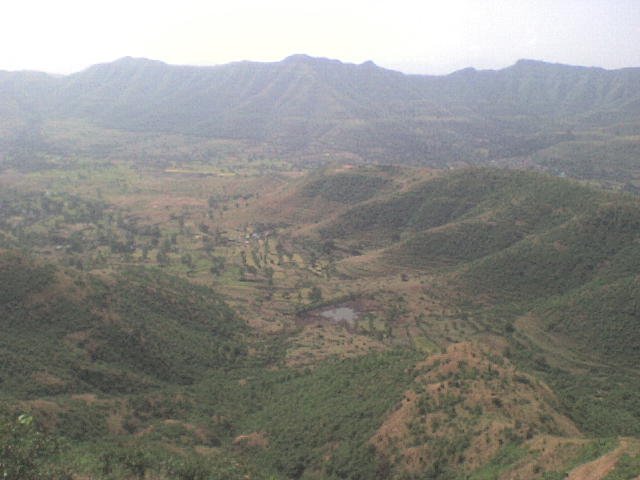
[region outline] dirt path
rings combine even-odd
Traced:
[[[615,450],[593,461],[577,467],[571,471],[568,477],[568,480],[602,480],[614,468],[622,454],[627,450],[628,445],[628,441],[623,439]]]

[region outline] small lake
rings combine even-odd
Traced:
[[[345,322],[351,327],[355,326],[355,322],[358,318],[358,314],[353,308],[347,307],[339,307],[332,309],[323,311],[319,314],[323,317],[329,319],[334,323],[338,323]]]

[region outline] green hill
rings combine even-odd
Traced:
[[[187,384],[199,379],[208,369],[217,369],[232,365],[246,354],[246,344],[243,340],[244,323],[236,319],[232,311],[210,289],[193,287],[181,280],[158,273],[132,270],[117,275],[115,279],[103,280],[93,276],[74,274],[70,276],[51,265],[39,265],[20,254],[4,251],[0,258],[0,281],[2,288],[0,307],[3,334],[0,343],[0,372],[4,395],[23,397],[87,392],[122,393],[141,391],[164,383]]]
[[[526,172],[483,169],[472,169],[449,173],[427,181],[405,193],[385,195],[354,206],[319,231],[324,238],[345,242],[353,246],[384,248],[383,260],[390,264],[448,271],[469,294],[505,304],[519,303],[522,309],[540,311],[550,332],[567,337],[584,352],[597,351],[610,361],[632,365],[640,361],[637,348],[638,340],[633,332],[636,325],[632,299],[640,254],[637,243],[640,230],[640,203],[631,196],[603,192],[572,181]]]
[[[357,239],[363,236],[376,236],[378,242],[393,236],[395,240],[432,229],[434,235],[447,235],[446,230],[434,229],[459,222],[480,219],[496,230],[510,229],[523,235],[558,225],[585,207],[585,200],[594,196],[594,191],[567,181],[525,172],[514,172],[492,169],[469,169],[438,176],[406,192],[355,206],[338,218],[336,222],[322,231],[325,236]],[[413,240],[413,249],[417,248],[416,257],[420,257],[419,240]],[[473,226],[461,224],[455,228],[473,229]],[[423,233],[423,239],[428,242],[427,233]],[[429,255],[427,246],[423,254]]]
[[[379,172],[363,173],[340,173],[332,175],[321,175],[317,178],[313,179],[301,188],[301,194],[310,197],[320,197],[326,200],[348,204],[355,204],[369,199],[377,195],[386,187],[390,185],[390,180],[381,176]]]

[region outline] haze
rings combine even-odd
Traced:
[[[489,1],[456,0],[452,1],[344,1],[302,2],[298,0],[211,2],[191,0],[177,2],[129,1],[92,2],[68,0],[49,2],[28,0],[5,3],[0,16],[0,43],[4,46],[0,59],[0,70],[41,70],[56,73],[68,73],[127,55],[151,58],[175,64],[213,65],[237,60],[276,61],[296,52],[359,63],[370,59],[382,66],[413,73],[439,74],[470,66],[478,68],[502,68],[522,57],[569,64],[619,68],[640,65],[640,4],[637,0]]]

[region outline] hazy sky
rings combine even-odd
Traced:
[[[382,66],[418,73],[446,73],[463,67],[498,68],[508,66],[520,58],[611,68],[640,65],[640,0],[445,0],[441,1],[313,0],[154,1],[144,0],[44,0],[5,0],[0,5],[0,70],[30,69],[66,73],[128,55],[162,60],[168,63],[210,65],[239,60],[276,61],[296,52],[359,63],[370,59]]]

